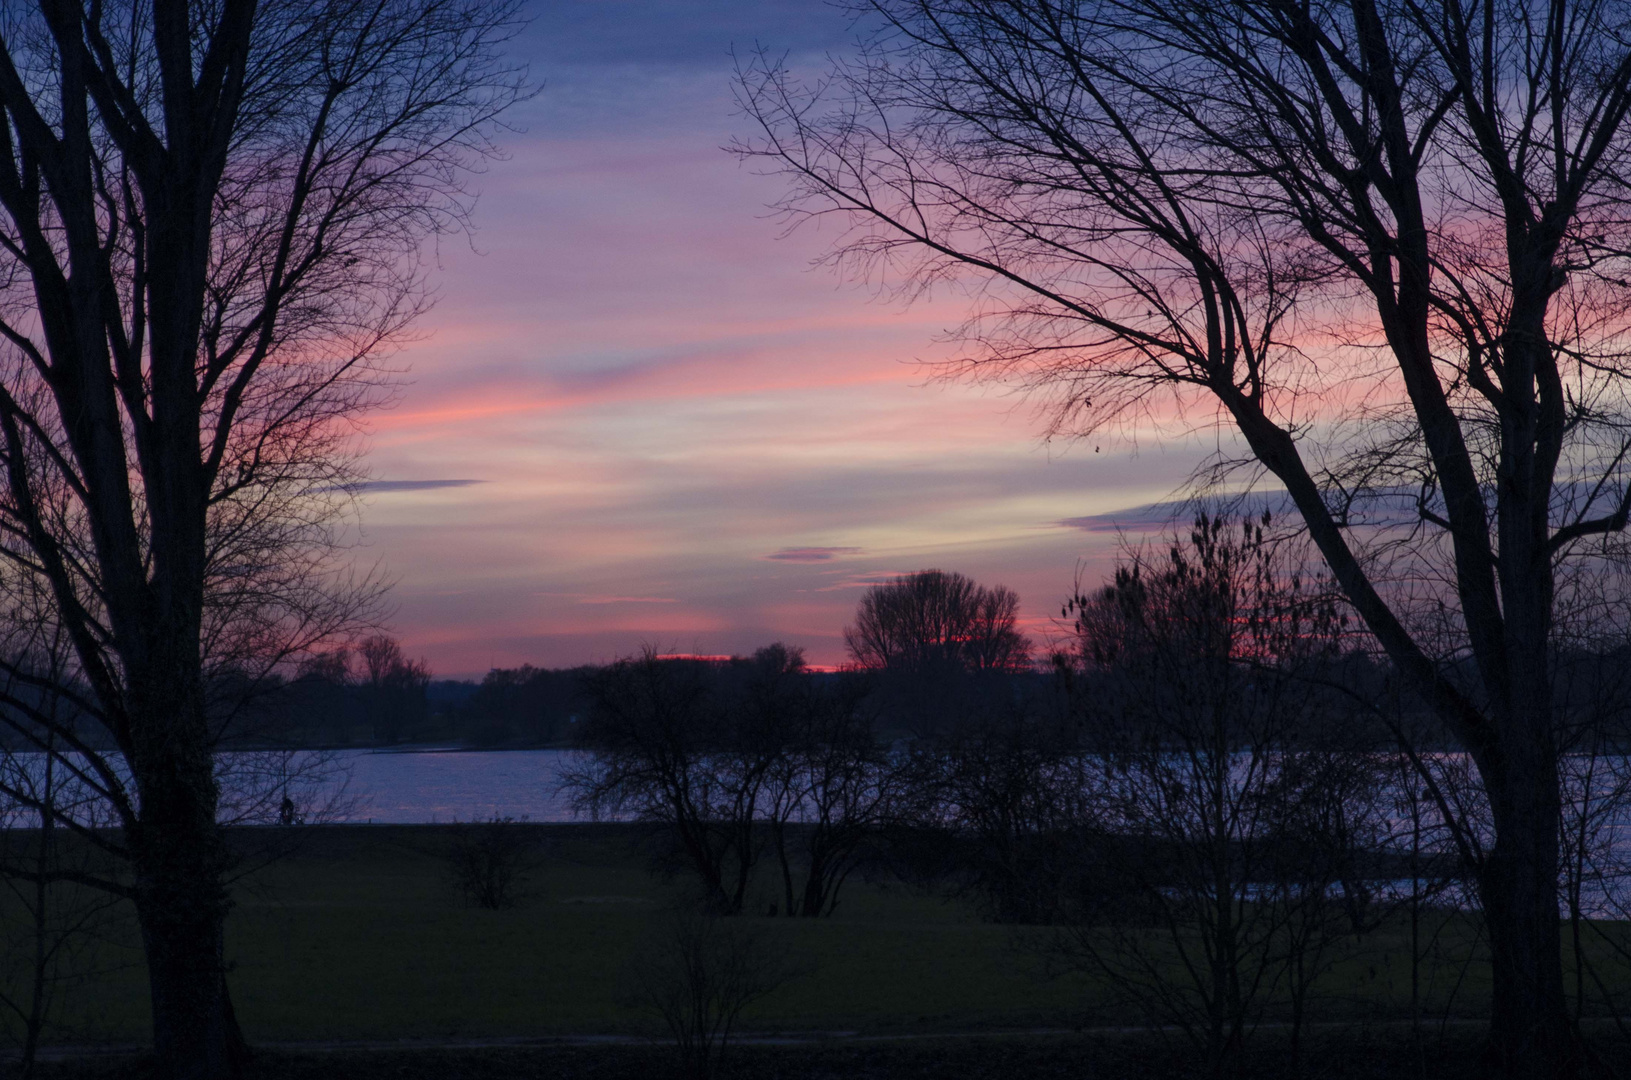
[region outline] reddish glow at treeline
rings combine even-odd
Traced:
[[[657,658],[661,660],[684,660],[723,664],[744,658],[734,655],[722,654],[660,653]],[[804,670],[819,673],[832,673],[844,669],[837,665],[824,665],[807,663],[803,665]]]
[[[1106,572],[1118,538],[1101,515],[1167,497],[1212,444],[1166,442],[1147,429],[1116,445],[1042,445],[1036,415],[1020,400],[986,388],[930,382],[920,363],[954,356],[943,334],[963,320],[967,300],[951,289],[906,308],[809,266],[835,235],[812,227],[787,237],[763,209],[781,193],[780,182],[744,170],[718,148],[744,130],[730,103],[730,47],[761,41],[813,66],[848,41],[843,13],[809,3],[647,3],[571,0],[543,7],[517,47],[543,88],[502,141],[509,156],[480,177],[474,242],[446,241],[434,254],[439,304],[395,361],[409,372],[396,407],[376,417],[367,462],[378,484],[363,508],[363,560],[377,557],[396,582],[394,632],[441,677],[478,675],[493,666],[595,663],[651,647],[670,654],[745,655],[774,640],[804,647],[813,665],[844,664],[842,630],[867,584],[934,566],[1019,592],[1025,629],[1042,645],[1079,569],[1090,582]]]

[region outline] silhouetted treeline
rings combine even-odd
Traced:
[[[544,669],[527,665],[511,669],[493,669],[481,681],[433,680],[425,663],[406,659],[394,641],[378,637],[354,649],[337,650],[309,660],[291,674],[262,678],[254,688],[239,688],[226,721],[232,742],[328,747],[398,744],[408,742],[439,742],[481,747],[541,747],[566,745],[575,719],[582,711],[582,686],[594,668]]]
[[[379,634],[352,645],[307,658],[291,672],[273,672],[251,680],[230,671],[218,673],[211,686],[223,746],[340,747],[352,745],[389,745],[437,736],[437,727],[430,705],[431,670],[424,661],[407,658],[394,638]]]
[[[594,668],[546,669],[525,665],[515,669],[492,669],[459,706],[455,714],[458,729],[470,744],[481,746],[526,745],[557,745],[569,739],[571,728],[583,711],[582,683]]]

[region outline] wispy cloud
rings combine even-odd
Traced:
[[[1256,518],[1266,511],[1278,517],[1294,514],[1296,509],[1284,492],[1268,491],[1247,493],[1221,498],[1156,502],[1100,514],[1060,519],[1055,525],[1091,533],[1136,533],[1164,531],[1175,527],[1183,528],[1192,523],[1198,511]]]
[[[453,479],[387,480],[364,481],[350,486],[352,490],[361,493],[381,493],[459,488],[479,484],[485,482],[478,479]]]
[[[842,580],[810,591],[822,593],[869,588],[875,586],[893,583],[915,571],[881,571],[848,576]]]
[[[860,554],[863,549],[859,547],[793,547],[781,549],[764,557],[770,560],[790,562],[812,563],[829,561],[839,556]]]
[[[1056,522],[1057,526],[1092,533],[1104,533],[1157,531],[1172,523],[1175,519],[1171,517],[1159,518],[1144,515],[1137,511],[1125,511],[1114,513],[1067,518]]]
[[[668,597],[646,596],[592,595],[577,598],[577,603],[594,605],[615,604],[668,604],[677,602],[676,598]]]

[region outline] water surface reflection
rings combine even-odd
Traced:
[[[335,763],[349,774],[346,790],[349,805],[341,820],[390,824],[416,824],[508,816],[540,822],[574,821],[568,802],[558,794],[558,779],[575,752],[564,750],[509,750],[501,751],[423,750],[391,751],[337,751]]]

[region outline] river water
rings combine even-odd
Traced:
[[[221,792],[220,821],[230,825],[269,825],[280,818],[285,797],[304,820],[314,823],[425,824],[509,817],[540,822],[576,821],[560,789],[561,774],[576,754],[562,750],[474,751],[416,748],[385,750],[230,751],[216,756]],[[52,800],[67,815],[98,826],[112,823],[105,805],[85,783],[75,782],[75,771],[94,774],[83,759],[72,753],[49,769],[46,756],[39,753],[0,754],[0,788],[55,792]],[[23,806],[0,798],[0,828],[36,828],[37,817]],[[128,774],[120,755],[107,756],[107,766],[128,784]]]
[[[551,750],[472,751],[468,750],[411,750],[407,751],[340,751],[332,754],[337,777],[326,786],[328,791],[344,791],[333,818],[342,821],[383,824],[415,824],[488,819],[497,816],[525,818],[535,822],[576,821],[566,800],[557,793],[561,773],[573,755],[571,751]]]
[[[222,821],[237,824],[268,824],[277,820],[284,795],[290,796],[302,817],[311,822],[406,825],[463,822],[505,817],[544,823],[579,821],[561,787],[562,776],[580,756],[569,750],[517,750],[490,751],[417,747],[393,749],[229,753],[217,758],[223,792]],[[1588,873],[1587,894],[1608,893],[1623,897],[1631,886],[1631,819],[1623,803],[1616,811],[1594,822],[1596,879]],[[44,773],[43,754],[13,754],[0,761],[7,784],[38,784]],[[0,807],[0,827],[31,827],[35,820],[31,813]],[[1435,815],[1424,805],[1426,831],[1439,835],[1422,837],[1424,848],[1445,848],[1444,836],[1430,824]],[[1387,846],[1408,851],[1409,833],[1402,820],[1395,820]],[[1616,758],[1606,780],[1631,774],[1631,761]],[[1460,755],[1435,755],[1435,768],[1456,765]],[[1588,910],[1601,907],[1601,899],[1583,896]],[[123,773],[122,762],[112,761],[115,770]]]

